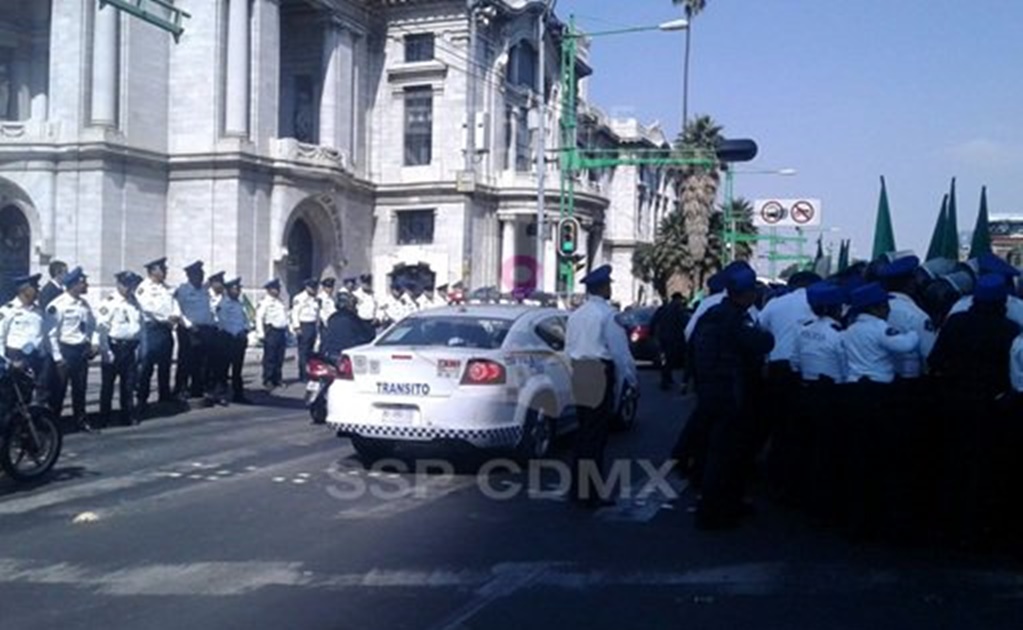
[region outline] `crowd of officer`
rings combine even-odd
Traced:
[[[708,529],[734,526],[753,510],[744,497],[758,458],[763,455],[771,494],[786,504],[803,508],[818,521],[838,526],[857,537],[890,537],[908,541],[930,534],[970,541],[994,534],[1019,535],[1023,520],[1012,490],[1023,478],[1023,467],[1017,455],[1023,448],[1023,425],[1019,422],[1023,382],[1023,301],[1015,295],[1016,268],[990,254],[971,262],[974,273],[972,293],[936,309],[926,298],[919,260],[913,255],[890,256],[868,265],[858,265],[825,280],[808,271],[794,275],[785,288],[765,290],[747,263],[733,263],[712,280],[716,293],[702,302],[686,327],[688,370],[694,381],[699,403],[672,451],[680,470],[699,492],[695,525]]]

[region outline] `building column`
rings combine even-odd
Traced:
[[[318,144],[336,149],[339,145],[341,120],[340,109],[341,62],[340,45],[342,36],[340,24],[331,19],[326,21],[324,26],[322,55],[324,72],[319,105],[319,125]]]
[[[9,106],[9,110],[13,110],[13,121],[24,121],[30,118],[29,106],[30,102],[30,86],[31,68],[28,61],[21,52],[17,50],[10,66],[11,71],[10,82],[9,101],[14,107]]]
[[[502,229],[500,279],[500,284],[502,291],[511,291],[513,288],[512,284],[507,281],[514,278],[514,269],[509,270],[509,267],[513,267],[516,253],[516,221],[513,219],[506,219],[501,222]]]
[[[118,66],[119,53],[118,48],[119,10],[110,5],[101,6],[96,1],[94,19],[92,63],[91,121],[92,125],[117,127],[117,107],[119,87]]]
[[[249,0],[230,0],[228,18],[225,111],[225,135],[248,137],[250,53],[250,33]]]
[[[552,293],[556,292],[557,284],[557,277],[560,258],[557,254],[555,245],[557,236],[557,221],[548,218],[548,238],[544,245],[544,261],[543,284],[542,290],[546,292]]]

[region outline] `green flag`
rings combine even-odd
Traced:
[[[844,240],[840,242],[840,246],[837,267],[837,271],[840,273],[845,271],[849,265],[849,251],[850,241]]]
[[[929,261],[937,258],[941,258],[944,244],[944,231],[946,220],[948,200],[948,194],[944,194],[941,207],[932,235],[925,260]]]
[[[881,180],[881,190],[876,221],[872,257],[875,260],[887,252],[891,252],[896,250],[895,240],[892,225],[884,177],[882,175]]]
[[[986,195],[986,186],[983,186],[981,193],[980,207],[973,233],[970,251],[968,257],[973,260],[986,253],[992,253],[989,226],[989,219]]]
[[[944,237],[943,256],[955,261],[959,261],[959,234],[957,222],[956,197],[955,188],[955,178],[952,179],[944,228]]]

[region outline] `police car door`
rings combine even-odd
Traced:
[[[558,400],[559,411],[562,416],[568,411],[568,407],[572,399],[571,384],[571,378],[568,359],[564,351],[567,325],[567,317],[559,314],[552,314],[538,320],[534,328],[534,332],[552,352],[545,354],[543,365],[543,372],[550,380]]]

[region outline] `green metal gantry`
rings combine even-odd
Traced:
[[[560,124],[561,138],[559,151],[560,177],[559,214],[562,219],[574,217],[576,201],[575,189],[576,177],[579,172],[588,169],[612,168],[618,166],[699,166],[717,168],[718,162],[716,154],[709,150],[625,149],[580,149],[578,145],[578,111],[576,62],[578,50],[577,41],[584,37],[629,33],[653,30],[657,27],[641,27],[598,32],[587,34],[576,31],[574,15],[570,20],[561,42],[562,115]],[[573,258],[561,256],[559,270],[567,295],[574,292],[575,264]]]

